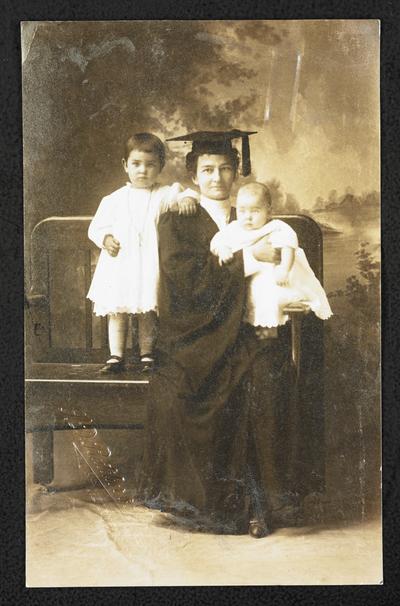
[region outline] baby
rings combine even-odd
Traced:
[[[246,309],[244,320],[254,326],[271,328],[286,323],[288,316],[282,312],[287,304],[301,301],[306,302],[319,318],[326,319],[333,315],[325,293],[309,264],[303,250],[299,248],[296,232],[285,222],[271,218],[271,198],[269,190],[265,185],[255,182],[243,186],[238,193],[236,209],[238,219],[229,224],[215,235],[211,242],[210,247],[213,254],[218,256],[220,264],[229,262],[234,252],[243,249],[246,275],[249,279]],[[280,262],[276,264],[257,260],[256,246],[261,247],[264,240],[280,252]]]

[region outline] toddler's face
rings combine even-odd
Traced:
[[[161,172],[161,168],[159,159],[157,155],[153,153],[134,149],[131,151],[127,160],[123,159],[123,166],[125,171],[128,175],[131,182],[136,188],[149,188],[153,186],[159,173]]]
[[[271,211],[261,194],[248,191],[239,191],[237,199],[236,209],[237,219],[238,221],[244,229],[249,230],[257,229],[263,226],[269,219],[271,215]]]

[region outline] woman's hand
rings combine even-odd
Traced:
[[[120,242],[115,238],[112,235],[108,234],[110,235],[106,235],[103,241],[103,248],[107,251],[110,256],[114,257],[118,255],[120,248]]]
[[[273,247],[268,240],[268,235],[262,238],[251,247],[251,251],[255,259],[259,261],[273,263],[280,263],[280,250]]]

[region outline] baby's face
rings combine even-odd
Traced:
[[[271,211],[262,195],[245,190],[238,193],[236,208],[237,220],[244,229],[249,230],[257,229],[263,226],[269,219],[271,215]]]

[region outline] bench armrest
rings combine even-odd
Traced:
[[[291,314],[307,314],[309,313],[311,309],[309,303],[300,301],[300,302],[291,303],[284,306],[283,313],[290,315]]]
[[[48,299],[47,295],[38,293],[29,293],[29,294],[25,296],[25,300],[28,307],[44,305],[48,303]]]

